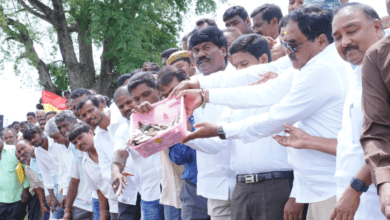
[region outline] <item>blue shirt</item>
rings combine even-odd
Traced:
[[[195,150],[191,148],[186,145],[182,145],[179,143],[175,145],[174,145],[169,148],[169,156],[170,158],[175,164],[184,166],[184,170],[182,174],[182,179],[191,181],[192,183],[196,185],[197,183],[197,173],[196,152]],[[194,124],[194,120],[192,115],[189,120],[190,120],[192,126]],[[195,130],[193,126],[192,127],[192,131],[194,131]]]

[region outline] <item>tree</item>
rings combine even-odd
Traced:
[[[40,83],[45,90],[52,91],[58,88],[62,89],[69,85],[71,90],[82,88],[94,89],[99,93],[111,96],[116,87],[115,81],[120,75],[142,66],[143,62],[148,61],[160,62],[159,54],[164,50],[175,46],[177,36],[182,24],[182,16],[189,12],[189,7],[195,4],[197,14],[215,11],[216,0],[78,0],[0,0],[0,32],[9,46],[3,51],[6,59],[15,54],[16,48],[21,48],[16,61],[27,60],[29,64],[35,67],[38,71]],[[45,45],[38,40],[44,34],[50,34],[61,54],[62,60],[58,62],[45,63],[39,56],[35,47],[38,43]],[[93,45],[101,48],[100,67],[95,67],[93,56]],[[47,22],[49,28],[45,30],[39,30],[38,26],[43,22]],[[27,18],[21,18],[22,14]]]

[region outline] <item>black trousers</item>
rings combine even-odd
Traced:
[[[237,183],[233,192],[231,209],[232,215],[232,220],[283,220],[284,210],[284,206],[288,200],[291,192],[293,179],[275,179],[273,180],[268,180],[258,183],[253,183],[249,184],[245,183]],[[304,215],[303,214],[305,220],[308,206],[309,205],[305,204]]]
[[[27,205],[27,203],[23,203],[20,201],[13,203],[0,203],[0,220],[23,220],[27,213],[26,211]]]
[[[118,202],[118,219],[121,220],[140,220],[141,218],[141,206],[140,208],[141,197],[139,193],[137,196],[137,201],[135,206],[133,205],[129,205],[124,203]]]

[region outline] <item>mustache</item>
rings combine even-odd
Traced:
[[[88,125],[89,123],[90,125],[91,121],[96,119],[96,117],[94,117],[87,120]]]
[[[343,48],[343,54],[345,55],[350,51],[355,49],[359,49],[360,48],[356,45],[350,45],[348,46]]]
[[[130,109],[126,111],[125,114],[125,115],[129,115],[129,117],[132,113],[132,109]]]
[[[295,55],[293,54],[289,54],[288,57],[292,60],[298,61]]]
[[[206,57],[201,57],[203,58],[199,58],[199,60],[197,62],[198,65],[205,60],[208,61],[212,60],[211,59]]]

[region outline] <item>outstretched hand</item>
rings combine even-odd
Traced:
[[[300,129],[291,125],[283,124],[283,126],[287,129],[283,131],[291,135],[287,136],[274,135],[273,138],[280,144],[287,147],[291,147],[297,149],[301,149],[305,148],[305,141],[310,135],[307,134],[307,133]]]
[[[218,125],[208,122],[200,122],[202,123],[195,124],[194,127],[196,129],[195,131],[190,133],[185,137],[182,139],[181,144],[183,144],[191,140],[201,138],[207,138],[214,137],[218,136]]]
[[[200,89],[200,85],[198,80],[185,80],[181,82],[180,83],[180,84],[175,87],[169,95],[168,99],[169,98],[174,97],[179,97],[178,93],[185,90],[196,89]]]

